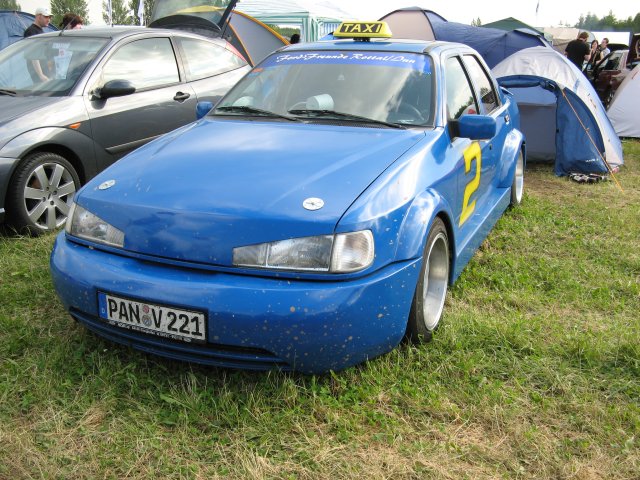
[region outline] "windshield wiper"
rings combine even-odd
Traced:
[[[243,106],[237,105],[229,105],[225,106],[216,107],[215,111],[244,113],[267,117],[280,118],[290,121],[300,122],[300,119],[284,115],[274,112],[253,107],[244,105]]]
[[[0,95],[4,95],[13,96],[13,97],[17,96],[17,92],[13,90],[5,89],[0,88]]]
[[[294,115],[307,115],[315,117],[330,117],[351,120],[367,123],[383,125],[391,128],[406,129],[406,127],[402,125],[352,114],[348,113],[331,110],[307,109],[292,109],[287,112]]]

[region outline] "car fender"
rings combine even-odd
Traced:
[[[42,151],[49,151],[60,154],[73,164],[84,183],[97,173],[94,144],[93,140],[81,130],[90,127],[82,125],[79,130],[61,127],[47,127],[30,130],[15,137],[5,144],[0,150],[0,157],[22,159],[31,152]],[[11,171],[10,177],[18,166],[19,162],[15,162]]]
[[[455,258],[455,240],[452,225],[453,212],[447,200],[434,189],[429,188],[415,197],[406,214],[398,235],[396,258],[401,260],[421,257],[427,237],[434,219],[438,216],[442,218],[448,230],[452,257]]]
[[[523,134],[518,130],[512,129],[507,136],[502,149],[500,162],[501,168],[498,179],[498,186],[501,188],[509,188],[511,185],[519,153],[522,149],[525,160],[526,161],[525,139]]]

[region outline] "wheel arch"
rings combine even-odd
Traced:
[[[512,130],[509,134],[504,144],[504,147],[501,153],[502,162],[501,163],[502,168],[501,169],[498,184],[500,188],[507,188],[511,186],[512,179],[515,172],[518,156],[522,152],[524,162],[526,167],[526,144],[524,135],[518,130]]]
[[[440,218],[445,225],[449,243],[450,267],[449,284],[453,283],[454,261],[456,257],[456,251],[455,232],[453,219],[454,215],[446,199],[433,189],[428,189],[415,198],[404,220],[398,236],[398,245],[396,251],[396,259],[418,258],[422,257],[428,235],[435,219]]]
[[[51,153],[59,155],[71,163],[79,177],[82,184],[86,183],[87,179],[86,169],[78,154],[68,147],[60,144],[52,143],[46,143],[37,146],[25,152],[17,163],[12,176],[19,170],[20,165],[24,163],[28,157],[30,157],[35,154],[44,153]]]
[[[19,159],[14,165],[10,174],[12,178],[26,158],[35,153],[51,152],[61,156],[71,163],[78,174],[82,183],[85,183],[96,174],[96,158],[93,140],[84,132],[62,127],[44,127],[25,132],[12,139],[0,148],[0,157]]]

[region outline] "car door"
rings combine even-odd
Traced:
[[[455,221],[460,230],[460,234],[465,237],[474,231],[479,222],[480,214],[483,208],[481,201],[485,195],[488,185],[492,182],[491,175],[494,169],[493,151],[489,148],[491,144],[488,140],[473,141],[467,138],[458,137],[456,129],[456,121],[464,115],[478,115],[481,111],[481,107],[469,77],[463,65],[461,57],[457,55],[446,58],[444,67],[445,83],[446,112],[451,142],[448,155],[451,160],[456,162],[455,172],[457,180],[457,200],[453,207],[456,217]]]
[[[480,113],[493,117],[496,122],[496,136],[483,142],[483,159],[482,176],[485,178],[482,201],[489,209],[493,207],[494,200],[492,194],[497,186],[498,175],[501,167],[501,155],[508,130],[507,126],[511,121],[507,108],[502,105],[495,85],[483,63],[475,54],[466,54],[462,57],[481,109]]]
[[[624,66],[623,57],[625,57],[628,50],[618,50],[613,52],[612,52],[597,65],[594,75],[595,88],[601,99],[605,99],[609,92],[611,79],[613,75],[618,75]]]
[[[216,41],[212,41],[191,37],[176,37],[176,42],[182,61],[187,82],[191,85],[199,101],[210,101],[215,104],[250,68],[245,60],[237,53],[226,47],[228,44]]]
[[[114,80],[125,80],[131,82],[136,90],[132,94],[104,99],[90,93],[85,98],[98,157],[108,164],[156,137],[195,120],[196,95],[190,86],[185,82],[179,69],[172,43],[168,36],[139,39],[127,42],[119,46],[102,65],[99,71],[92,79],[91,91],[96,92],[108,82]],[[99,165],[102,169],[108,165]]]

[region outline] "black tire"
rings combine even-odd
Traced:
[[[19,232],[29,233],[35,235],[62,227],[64,224],[75,193],[80,186],[80,179],[74,167],[65,159],[57,154],[44,152],[30,155],[19,165],[10,182],[7,200],[7,212],[8,222]]]
[[[441,320],[449,281],[450,263],[450,247],[446,228],[441,218],[436,218],[429,232],[425,246],[422,265],[407,325],[407,338],[414,343],[418,343],[430,341]]]
[[[524,156],[521,150],[518,157],[516,161],[516,166],[512,183],[511,190],[511,196],[510,205],[512,206],[519,205],[522,201],[523,194],[524,190]]]
[[[610,88],[605,92],[604,96],[603,105],[605,109],[608,109],[614,96],[614,91]]]

